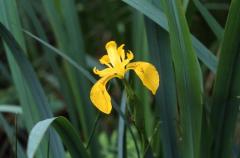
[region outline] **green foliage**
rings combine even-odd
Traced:
[[[63,117],[58,117],[54,118],[51,118],[38,122],[32,129],[29,136],[27,151],[27,154],[29,158],[33,158],[38,147],[44,135],[51,126],[55,127],[54,128],[58,133],[69,151],[70,155],[74,158],[80,157],[84,157],[87,158],[88,156],[87,152],[82,143],[80,137],[77,132],[68,120]],[[52,134],[49,131],[48,135]]]
[[[240,15],[240,0],[211,0],[207,1],[195,0],[99,0],[92,1],[62,0],[43,0],[39,1],[23,0],[0,0],[0,122],[0,157],[11,157],[16,156],[20,158],[31,157],[43,158],[80,157],[133,158],[137,157],[158,158],[231,158],[240,157],[239,142],[239,123],[238,114],[240,102]],[[106,53],[104,44],[113,39],[119,44],[125,44],[126,50],[133,50],[135,61],[147,61],[155,66],[160,75],[160,86],[156,95],[152,95],[132,73],[127,74],[124,81],[115,79],[106,86],[111,96],[113,110],[110,115],[105,115],[96,110],[90,101],[90,87],[99,79],[92,74],[92,69],[95,65],[99,70],[105,68],[97,60]]]

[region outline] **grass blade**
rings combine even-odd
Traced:
[[[15,140],[16,142],[15,138],[16,134],[14,130],[9,124],[5,118],[4,118],[2,114],[0,114],[0,124],[3,128],[12,146],[13,150],[14,150],[16,149],[15,146]],[[24,149],[20,143],[18,142],[20,141],[17,141],[17,152],[15,150],[15,152],[15,154],[16,152],[19,158],[25,158],[27,157],[25,153]]]
[[[133,52],[135,52],[135,59],[141,61],[149,61],[149,56],[147,42],[146,32],[144,22],[144,18],[142,14],[138,12],[134,12],[136,13],[133,13],[133,24],[132,28],[133,34],[133,48],[134,46]],[[144,119],[143,120],[145,129],[142,129],[142,133],[146,133],[146,137],[150,137],[152,135],[153,129],[154,119],[153,114],[150,103],[151,103],[151,98],[149,94],[149,92],[144,86],[143,87],[141,82],[136,76],[132,76],[135,82],[134,83],[134,90],[137,97],[141,99],[141,106],[143,109],[143,113],[136,113],[136,115],[144,115]],[[142,116],[138,116],[139,119]]]
[[[4,112],[18,114],[22,114],[22,108],[20,106],[14,105],[0,105],[0,112]]]
[[[193,2],[205,20],[215,35],[218,39],[219,40],[221,41],[222,40],[224,31],[222,27],[221,26],[211,14],[204,6],[199,0],[193,0]]]
[[[66,53],[70,58],[74,59],[79,63],[85,67],[86,66],[85,59],[85,55],[84,44],[82,38],[81,28],[75,5],[74,4],[74,0],[67,0],[69,1],[62,0],[57,3],[53,2],[55,1],[42,0],[43,5],[54,33],[58,45],[60,50]],[[93,107],[90,102],[89,98],[90,86],[89,82],[82,76],[72,67],[68,63],[64,62],[64,68],[66,80],[68,81],[68,87],[75,105],[74,107],[79,119],[78,121],[83,132],[85,140],[87,140],[89,136],[90,131],[93,124],[95,115]],[[92,147],[96,145],[95,149],[98,149],[97,141],[93,141],[94,143],[89,147],[92,151],[91,153],[97,156],[97,150],[91,149]]]
[[[202,111],[201,84],[202,86],[201,80],[202,82],[201,75],[200,66],[193,48],[189,30],[187,24],[182,6],[180,0],[164,0],[164,5],[166,14],[168,19],[169,27],[169,31],[171,46],[172,55],[175,72],[178,102],[180,110],[180,118],[182,129],[182,138],[183,136],[182,146],[181,157],[190,158],[200,158],[200,147],[201,129]]]
[[[240,0],[232,0],[226,24],[222,46],[220,54],[219,63],[213,92],[212,101],[212,125],[214,130],[215,128],[214,134],[215,138],[214,145],[214,151],[212,157],[216,158],[220,158],[231,157],[232,146],[233,142],[233,136],[235,129],[235,125],[238,112],[238,109],[240,102],[239,98],[236,97],[240,95],[239,82],[240,78],[240,74],[239,70],[240,66],[240,40],[239,36],[240,28],[240,9],[239,11],[240,4]]]
[[[168,158],[179,158],[179,153],[177,144],[176,123],[177,111],[177,106],[176,87],[174,75],[174,71],[172,63],[172,56],[170,50],[169,36],[167,32],[161,28],[156,24],[150,20],[146,18],[146,25],[149,44],[150,56],[154,64],[157,68],[161,76],[160,87],[157,93],[155,98],[156,100],[155,104],[156,108],[156,116],[161,122],[161,127],[158,133],[161,139],[161,146],[157,148],[157,154],[160,154],[159,150],[163,150],[163,157]],[[152,140],[156,141],[156,137]],[[160,157],[160,155],[157,156]]]
[[[38,81],[35,73],[31,65],[27,59],[25,57],[23,51],[19,45],[11,34],[4,26],[1,22],[0,24],[0,34],[3,39],[6,43],[11,51],[10,52],[12,56],[16,63],[14,64],[18,65],[20,73],[21,73],[23,78],[22,79],[26,82],[24,83],[28,83],[25,88],[27,87],[29,91],[28,93],[31,92],[32,99],[33,99],[38,111],[40,115],[40,118],[47,118],[52,116],[47,99],[41,86],[39,81]],[[52,137],[51,138],[51,142],[53,143],[51,147],[53,154],[57,157],[62,157],[63,153],[64,152],[63,147],[58,137],[53,133]],[[35,105],[33,104],[34,105],[29,105],[31,106]]]
[[[167,20],[164,14],[161,10],[157,8],[149,2],[148,2],[144,0],[121,0],[136,9],[150,19],[157,23],[159,26],[168,31],[169,30],[167,22]],[[211,51],[210,51],[197,39],[193,36],[191,36],[192,40],[193,46],[195,49],[198,57],[209,69],[215,73],[216,71],[217,64],[217,60],[216,58]]]
[[[119,115],[118,130],[118,158],[125,158],[127,154],[126,145],[126,126],[122,117],[120,116]],[[126,93],[124,90],[122,97],[120,110],[121,110],[124,115],[126,110],[127,98]]]
[[[27,151],[28,158],[33,158],[38,147],[45,134],[50,127],[54,127],[54,128],[61,137],[63,141],[70,153],[73,158],[77,158],[81,157],[85,158],[89,157],[82,143],[80,136],[79,136],[77,131],[73,128],[72,124],[66,119],[65,118],[60,116],[61,117],[57,117],[46,119],[37,123],[33,128],[30,133],[28,142]]]
[[[69,113],[69,116],[75,127],[76,127],[79,129],[80,129],[79,124],[77,113],[77,112],[74,107],[74,102],[71,97],[72,95],[69,91],[69,89],[67,85],[67,83],[62,76],[63,76],[59,66],[57,63],[55,54],[49,52],[49,51],[50,50],[45,47],[43,47],[43,50],[45,54],[44,57],[51,67],[56,78],[59,82],[60,92],[62,92],[64,97],[64,100],[66,100],[68,113]],[[39,2],[25,0],[21,0],[21,6],[32,24],[34,28],[33,30],[36,30],[36,34],[47,43],[49,42],[48,38],[44,30],[42,25],[39,20],[37,10],[34,6],[33,4]],[[30,40],[28,41],[31,41],[31,38],[29,38]]]
[[[94,83],[96,82],[96,80],[84,67],[79,64],[73,59],[70,57],[65,53],[56,48],[49,44],[45,41],[34,35],[28,31],[24,30],[25,33],[29,36],[37,41],[49,49],[54,52],[58,55],[62,57],[64,59],[70,64],[80,71],[81,72],[83,76],[91,82]]]

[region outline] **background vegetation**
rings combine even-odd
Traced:
[[[240,99],[240,0],[234,0],[90,0],[0,0],[0,36],[2,41],[0,47],[0,157],[34,157],[43,158],[80,157],[109,158],[114,157],[201,158],[235,158],[240,157],[239,148],[239,125],[238,114]],[[109,40],[115,40],[118,44],[125,43],[126,48],[134,52],[136,60],[148,61],[157,67],[161,80],[156,96],[152,96],[133,75],[129,73],[129,80],[137,97],[135,113],[131,112],[127,96],[122,83],[118,80],[110,81],[109,90],[113,99],[114,111],[109,115],[102,114],[90,103],[89,92],[92,85],[98,78],[91,72],[94,66],[102,68],[97,59],[106,53],[104,46]],[[141,121],[141,128],[137,125]]]

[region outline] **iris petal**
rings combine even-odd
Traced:
[[[110,60],[108,55],[103,55],[99,60],[101,64],[108,65],[106,66],[111,67],[110,62]]]
[[[122,61],[125,59],[125,52],[123,48],[125,45],[123,43],[120,47],[119,46],[117,50],[119,55],[120,56]]]
[[[135,72],[142,82],[144,86],[145,86],[154,94],[156,94],[156,92],[159,86],[159,75],[156,69],[152,64],[145,62],[132,62],[127,65],[127,70],[131,69],[135,71]]]
[[[111,68],[106,68],[102,70],[98,70],[95,66],[93,69],[93,72],[101,77],[109,76],[114,74],[115,73],[115,69]]]
[[[108,55],[109,58],[112,65],[115,66],[120,64],[121,62],[120,57],[117,50],[117,45],[115,41],[111,41],[106,44],[106,48]]]
[[[93,104],[102,112],[108,114],[110,113],[112,109],[111,98],[109,94],[106,89],[106,85],[108,81],[114,77],[115,76],[105,76],[96,82],[92,88],[90,94],[90,98]]]

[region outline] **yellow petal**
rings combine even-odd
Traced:
[[[112,68],[106,68],[102,70],[98,70],[95,66],[93,69],[93,72],[101,77],[109,76],[114,74],[115,72],[116,71]]]
[[[117,50],[117,45],[115,41],[111,41],[106,44],[106,48],[108,55],[109,58],[112,65],[115,66],[121,63],[120,57]]]
[[[132,62],[127,65],[127,69],[131,69],[134,70],[137,75],[141,80],[144,86],[145,86],[154,94],[156,94],[156,92],[159,86],[159,75],[156,69],[152,64],[145,62]]]
[[[110,59],[109,59],[108,55],[103,55],[99,60],[101,64],[104,64],[108,66],[109,67],[111,67],[110,63]]]
[[[106,84],[110,79],[114,77],[115,76],[106,76],[97,81],[93,86],[90,93],[90,98],[93,104],[102,112],[108,114],[110,114],[111,110],[112,110],[111,99],[109,94],[106,89]]]
[[[117,50],[119,55],[120,56],[122,61],[125,59],[125,52],[123,48],[125,45],[123,43],[120,47],[119,46]]]
[[[129,61],[133,59],[134,57],[133,53],[130,51],[127,53],[127,58]]]

